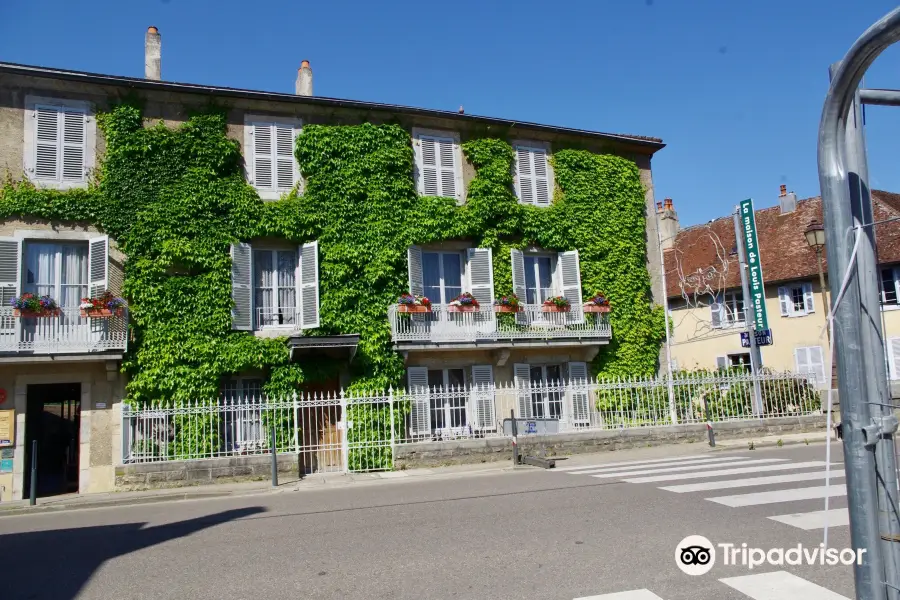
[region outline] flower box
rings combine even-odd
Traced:
[[[81,309],[80,313],[82,317],[93,318],[109,318],[113,316],[119,317],[124,314],[124,308],[110,309],[101,309],[93,308],[91,309]]]
[[[431,307],[424,305],[420,305],[398,304],[398,313],[431,313]]]
[[[566,313],[570,312],[571,306],[559,306],[551,304],[543,304],[542,307],[542,312],[549,313]]]
[[[494,308],[495,313],[516,313],[523,312],[521,306],[499,305],[495,305]]]
[[[611,307],[607,305],[599,305],[590,303],[583,306],[584,313],[608,313],[611,311]]]
[[[447,313],[470,313],[479,311],[479,306],[471,305],[452,305],[452,304],[447,307]]]
[[[48,309],[40,311],[13,309],[13,314],[15,317],[28,318],[46,318],[60,315],[60,310],[58,309]]]

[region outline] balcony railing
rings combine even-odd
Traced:
[[[298,310],[294,308],[256,308],[256,316],[255,329],[274,328],[289,328],[300,329],[300,316]]]
[[[38,354],[79,353],[115,351],[123,351],[127,350],[128,334],[128,322],[127,309],[122,315],[102,318],[90,318],[81,316],[79,308],[61,308],[58,315],[41,317],[23,317],[15,316],[12,307],[1,307],[0,312],[0,353],[18,352]]]
[[[390,305],[388,312],[394,342],[440,343],[527,340],[578,339],[607,340],[611,338],[612,332],[606,315],[601,313],[584,313],[582,306],[572,306],[569,313],[556,313],[544,312],[542,305],[524,305],[521,313],[494,313],[494,306],[482,306],[475,312],[449,312],[447,306],[434,304],[429,313],[400,313],[397,305]]]

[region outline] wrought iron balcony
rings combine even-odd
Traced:
[[[79,308],[63,308],[49,316],[16,316],[12,307],[0,307],[0,353],[24,353],[44,355],[120,351],[127,350],[128,334],[128,314],[126,309],[119,315],[92,318],[82,315]]]

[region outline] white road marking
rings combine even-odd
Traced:
[[[845,597],[804,579],[783,571],[764,573],[720,579],[720,581],[754,600],[850,600]]]
[[[707,498],[707,500],[731,507],[740,507],[761,505],[812,499],[821,499],[846,495],[846,484],[828,486],[820,486],[771,491]]]
[[[648,483],[672,480],[678,480],[704,478],[731,475],[738,475],[750,473],[799,469],[814,467],[824,467],[826,463],[823,461],[808,461],[810,462],[790,463],[774,465],[769,465],[761,467],[747,467],[716,470],[704,472],[669,475],[663,475],[635,478],[624,479],[625,482],[632,483]],[[723,465],[717,465],[719,468]]]
[[[689,466],[672,467],[649,469],[645,469],[634,471],[604,473],[590,476],[598,478],[629,477],[637,475],[648,475],[660,473],[668,473],[690,471],[707,468],[702,463]],[[721,463],[715,466],[730,466],[742,464],[749,465],[782,462],[788,459],[759,459],[757,460],[746,460],[734,462]]]
[[[598,464],[573,466],[557,467],[554,471],[561,472],[598,468],[632,465],[652,464],[656,463],[675,462],[683,460],[692,460],[702,458],[714,458],[716,455],[688,455],[684,456],[672,457],[657,459],[611,462]],[[732,456],[732,458],[746,458],[743,456]]]
[[[748,478],[695,483],[660,487],[659,489],[679,493],[725,489],[787,483],[825,479],[826,471],[811,472]],[[843,478],[845,474],[843,470],[831,471],[831,478]]]
[[[580,475],[627,471],[643,468],[656,468],[685,465],[714,464],[725,462],[738,462],[745,459],[734,457],[718,457],[720,458],[696,459],[692,459],[676,462],[670,462],[662,464],[639,464],[606,468],[592,468],[574,471],[569,471],[569,474],[573,474]]]
[[[806,530],[823,529],[827,523],[829,527],[849,526],[849,513],[847,508],[829,509],[827,512],[823,510],[805,513],[801,513],[773,516],[768,517],[769,519]]]
[[[641,589],[622,592],[578,598],[574,600],[663,600],[663,599],[646,589]]]

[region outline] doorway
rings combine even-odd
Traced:
[[[48,384],[28,385],[25,430],[26,436],[23,498],[29,496],[31,483],[33,442],[37,441],[37,496],[42,497],[77,492],[79,487],[80,405],[81,383],[63,383],[59,384]]]

